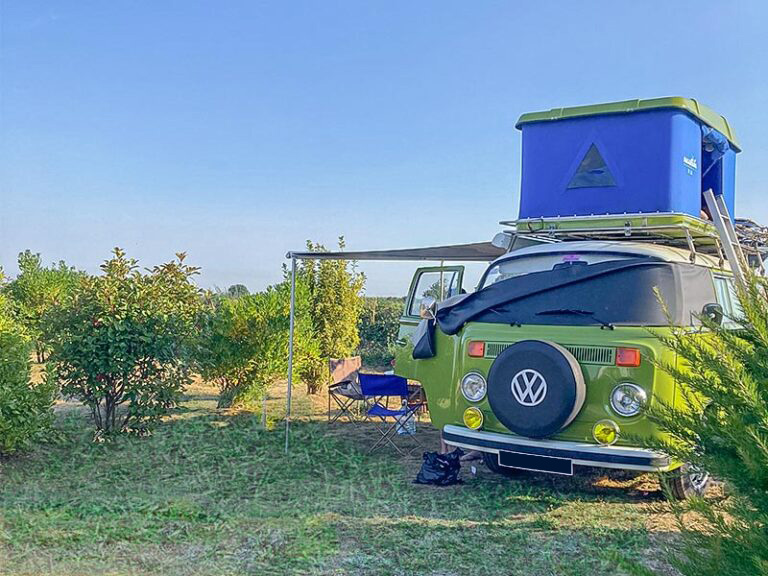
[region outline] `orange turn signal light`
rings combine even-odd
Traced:
[[[485,341],[469,341],[467,348],[468,352],[468,356],[473,357],[484,357],[485,353]]]
[[[636,367],[640,366],[641,358],[640,350],[633,348],[623,348],[621,347],[616,349],[616,353],[615,362],[616,366],[631,367]]]

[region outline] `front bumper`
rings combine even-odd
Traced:
[[[673,468],[668,457],[657,452],[642,448],[615,446],[604,446],[596,444],[551,440],[540,440],[465,428],[460,426],[445,425],[442,432],[442,438],[446,444],[465,449],[498,454],[501,450],[533,455],[571,459],[574,465],[642,471],[663,472]]]

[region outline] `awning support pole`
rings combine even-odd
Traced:
[[[293,363],[294,341],[295,309],[296,270],[296,259],[291,253],[291,275],[290,308],[289,341],[288,366],[288,377],[286,402],[285,433],[285,453],[287,454],[289,450],[289,429],[291,413],[292,388],[293,378]]]

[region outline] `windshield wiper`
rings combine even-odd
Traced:
[[[537,312],[536,315],[575,315],[588,317],[601,324],[601,329],[605,329],[614,330],[614,325],[595,316],[594,312],[586,310],[563,308],[559,309],[554,309]]]
[[[505,314],[495,309],[495,307],[489,307],[487,310],[501,316]],[[515,320],[513,320],[508,324],[512,327],[522,327],[521,323]]]

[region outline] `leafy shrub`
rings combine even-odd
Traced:
[[[320,341],[316,336],[315,323],[312,298],[305,278],[297,274],[295,302],[294,351],[293,367],[296,378],[306,384],[307,393],[315,393],[329,378],[329,371],[328,356],[323,355]],[[286,296],[290,296],[290,278],[287,274],[284,282]]]
[[[249,294],[249,291],[245,285],[241,284],[230,285],[226,292],[226,295],[232,298],[238,298]]]
[[[289,329],[289,302],[286,285],[282,284],[257,294],[240,295],[236,298],[219,298],[207,319],[199,359],[201,374],[205,379],[217,383],[221,390],[219,406],[246,406],[259,399],[268,384],[285,374],[287,362],[287,348]]]
[[[399,330],[399,324],[404,305],[404,298],[366,297],[358,326],[360,341],[358,352],[362,357],[364,363],[369,366],[381,367],[388,366],[394,357],[394,350]]]
[[[184,254],[178,254],[177,259],[144,272],[139,271],[136,260],[127,258],[123,251],[116,247],[113,257],[101,266],[103,275],[81,278],[70,299],[46,315],[45,330],[50,347],[49,378],[59,383],[64,394],[78,399],[90,408],[97,429],[106,433],[150,425],[177,404],[182,390],[190,381],[193,353],[201,307],[200,292],[190,280],[199,270],[184,264]]]
[[[692,337],[689,330],[678,328],[665,342],[683,362],[665,368],[677,379],[685,404],[692,409],[687,411],[681,406],[660,406],[650,411],[648,415],[670,434],[672,441],[658,446],[682,462],[688,462],[725,482],[729,497],[722,500],[698,499],[678,504],[677,511],[684,537],[684,556],[677,558],[678,567],[683,574],[694,576],[740,576],[768,574],[768,305],[765,282],[753,278],[747,290],[740,291],[739,299],[744,312],[741,330],[728,329],[702,317],[702,321],[711,333],[704,337]],[[683,520],[686,512],[694,512],[703,522],[703,529],[691,530]]]
[[[309,302],[308,312],[312,321],[312,334],[317,344],[311,344],[304,339],[304,360],[301,367],[300,376],[306,382],[309,393],[316,393],[328,379],[328,359],[332,357],[342,358],[352,355],[359,345],[358,322],[362,310],[365,275],[356,271],[354,262],[338,260],[303,260],[297,274],[297,290],[299,285],[307,291]],[[323,245],[307,242],[308,251],[319,252],[327,251]],[[343,237],[339,237],[339,250],[345,247]]]
[[[59,304],[69,296],[83,274],[68,266],[62,261],[49,268],[42,266],[40,254],[34,254],[28,250],[18,255],[19,275],[7,285],[6,289],[14,304],[18,318],[34,342],[38,364],[44,362],[46,350],[42,332],[42,322],[46,312]]]
[[[55,390],[46,383],[30,383],[30,368],[29,364],[30,344],[22,334],[22,330],[10,313],[8,302],[0,292],[0,454],[8,454],[27,449],[35,442],[45,439],[50,432],[53,417],[52,408]],[[0,272],[0,283],[3,276]]]

